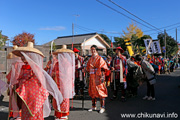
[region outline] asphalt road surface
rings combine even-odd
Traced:
[[[146,84],[141,85],[138,90],[138,97],[128,98],[126,102],[121,102],[120,99],[113,101],[110,100],[111,95],[111,91],[109,91],[109,96],[106,100],[106,109],[105,113],[101,114],[96,111],[90,112],[86,111],[91,107],[91,100],[87,95],[86,97],[84,110],[82,110],[82,101],[80,100],[73,100],[73,105],[71,105],[69,120],[114,120],[139,119],[143,119],[164,120],[171,120],[175,119],[180,120],[180,88],[178,88],[178,85],[180,85],[180,69],[177,69],[177,70],[169,75],[158,75],[158,79],[156,84],[155,85],[155,89],[156,99],[157,100],[153,101],[142,100],[142,98],[146,93]],[[6,120],[8,115],[8,103],[7,99],[4,101],[0,100],[0,120]],[[46,120],[54,120],[53,113],[54,115],[54,111],[52,111],[51,116],[45,119]],[[100,108],[100,104],[101,103],[97,102],[97,107]]]

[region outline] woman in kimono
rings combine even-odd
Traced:
[[[21,106],[21,103],[20,102],[16,102],[20,100],[20,98],[19,98],[14,90],[15,89],[18,87],[18,80],[17,80],[19,76],[21,69],[22,65],[24,65],[24,64],[21,59],[22,58],[15,56],[12,52],[8,54],[7,59],[10,71],[7,75],[6,78],[7,78],[7,82],[9,86],[8,94],[9,96],[9,119],[12,118],[17,119],[15,120],[21,119],[21,110],[17,108],[19,107],[17,106]],[[19,48],[16,46],[17,45],[13,46],[13,49]],[[14,88],[14,89],[11,88],[15,87]]]
[[[101,106],[99,113],[104,113],[105,109],[105,99],[108,95],[107,90],[105,83],[105,70],[108,70],[107,64],[106,63],[102,57],[98,55],[97,51],[97,47],[96,45],[92,45],[91,48],[92,55],[87,64],[87,68],[85,69],[88,71],[90,75],[89,86],[89,90],[88,88],[89,95],[92,99],[92,108],[87,111],[91,111],[96,110],[96,104],[97,98],[100,98]]]
[[[43,70],[43,59],[44,55],[38,50],[34,48],[33,49],[33,44],[32,42],[28,42],[28,46],[26,47],[20,47],[14,50],[13,53],[14,54],[21,57],[21,58],[24,63],[24,65],[22,66],[20,74],[18,80],[18,86],[19,87],[15,88],[15,91],[20,98],[22,100],[17,102],[22,102],[22,105],[20,106],[22,110],[22,114],[21,119],[24,120],[44,120],[44,117],[48,117],[50,113],[51,110],[48,99],[49,92],[56,100],[58,106],[62,101],[62,95],[59,90],[58,92],[58,88],[57,86],[53,80],[48,74],[48,73]],[[57,108],[60,110],[60,107]]]
[[[57,100],[53,99],[53,106],[55,110],[55,119],[57,120],[61,120],[68,119],[69,111],[69,99],[73,98],[73,97],[75,94],[74,86],[75,74],[75,55],[73,51],[69,49],[66,49],[66,45],[63,45],[63,48],[61,49],[56,50],[53,54],[56,56],[57,56],[58,62],[57,60],[52,71],[52,76],[58,87],[60,92],[62,93],[63,98],[63,102],[59,105],[61,108],[61,110],[58,110],[57,107],[56,101]]]

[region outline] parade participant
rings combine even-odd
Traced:
[[[61,104],[62,100],[63,100],[62,95],[53,79],[49,76],[47,72],[43,70],[43,59],[44,55],[38,50],[33,47],[33,43],[29,41],[27,47],[20,47],[11,52],[20,57],[24,63],[24,65],[22,66],[20,74],[18,79],[18,86],[15,90],[15,91],[18,95],[20,98],[22,100],[17,102],[22,102],[21,106],[22,112],[21,120],[42,120],[50,115],[51,109],[49,104],[48,97],[49,93],[56,99],[57,103],[57,105]],[[60,106],[58,109],[60,110]]]
[[[57,61],[57,58],[53,55],[52,54],[50,50],[49,55],[49,60],[45,68],[43,69],[50,75],[51,75],[53,66],[54,66]],[[54,50],[51,51],[54,52]]]
[[[108,96],[107,89],[104,82],[105,82],[105,76],[104,71],[108,69],[107,65],[103,58],[102,57],[98,55],[97,51],[97,47],[96,45],[92,45],[91,47],[91,51],[92,55],[87,64],[86,70],[89,72],[90,76],[89,85],[89,90],[88,88],[89,95],[92,99],[92,108],[87,111],[91,111],[96,110],[96,104],[97,98],[100,98],[101,107],[99,113],[104,113],[105,109],[105,98]]]
[[[79,89],[82,96],[83,93],[84,81],[83,80],[84,74],[82,72],[84,62],[84,58],[82,57],[77,53],[81,52],[76,48],[73,49],[73,50],[75,54],[75,92],[77,96],[79,93]]]
[[[151,100],[155,100],[155,98],[154,85],[156,81],[155,78],[155,73],[154,69],[150,63],[142,59],[140,55],[136,55],[135,58],[136,60],[140,62],[141,66],[142,69],[146,76],[147,86],[147,94],[144,98],[143,96],[143,99]]]
[[[109,69],[107,70],[105,70],[105,75],[106,85],[107,87],[110,86],[111,78],[111,73],[110,66],[111,62],[111,58],[108,54],[106,62]]]
[[[143,74],[140,66],[136,64],[138,63],[135,61],[135,57],[133,56],[132,55],[130,59],[127,59],[127,64],[128,68],[127,79],[126,77],[127,81],[127,87],[128,95],[129,97],[133,97],[137,96],[138,89],[139,83],[137,82],[140,82],[140,79],[139,79],[142,74]]]
[[[112,85],[113,87],[112,86],[113,90],[113,97],[110,99],[113,100],[117,98],[118,89],[121,89],[121,100],[122,102],[126,101],[126,87],[127,87],[126,83],[127,67],[126,57],[121,54],[122,53],[125,51],[120,47],[117,47],[115,51],[116,53],[116,57],[114,57],[111,63],[112,68],[111,66],[112,71],[116,70],[115,71],[115,80],[114,82],[112,78],[111,81],[112,83],[113,81]]]
[[[174,70],[174,61],[171,57],[170,62],[170,72],[173,72]]]
[[[53,53],[56,57],[57,55],[58,61],[55,65],[52,71],[52,76],[63,96],[63,102],[59,105],[61,108],[61,110],[58,110],[57,108],[56,101],[57,100],[53,99],[53,105],[55,112],[55,114],[54,112],[56,118],[54,119],[59,120],[68,119],[69,112],[69,108],[70,104],[69,103],[69,99],[73,98],[73,97],[75,94],[74,88],[75,70],[75,56],[73,51],[69,49],[66,49],[67,46],[66,45],[62,45],[64,46],[60,49],[57,50]]]
[[[16,56],[11,52],[10,52],[7,57],[8,64],[10,67],[9,66],[10,72],[7,74],[6,79],[7,77],[7,82],[9,86],[9,93],[8,91],[9,99],[9,119],[13,118],[19,120],[17,119],[21,119],[21,110],[17,108],[19,107],[17,106],[21,106],[21,103],[17,102],[18,101],[21,99],[19,97],[14,90],[18,87],[18,80],[17,80],[21,71],[20,71],[23,64],[24,66],[24,64],[21,59],[21,58]],[[14,51],[17,47],[18,48],[16,44],[14,47],[13,45],[13,49]],[[13,87],[14,89],[12,89]]]

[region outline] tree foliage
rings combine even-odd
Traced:
[[[104,34],[99,34],[108,44],[109,45],[111,46],[111,40]]]
[[[3,35],[2,36],[2,31],[0,31],[0,51],[4,45],[5,47],[6,42],[8,39],[8,37]]]
[[[135,23],[131,22],[133,23],[129,24],[129,27],[126,28],[127,32],[126,32],[123,30],[124,35],[121,36],[125,39],[131,40],[129,39],[131,39],[133,35],[135,35],[139,38],[141,38],[143,35],[143,33],[141,29],[139,28],[138,27]]]
[[[13,38],[12,44],[15,45],[17,45],[19,47],[26,46],[28,42],[32,42],[35,43],[34,34],[29,33],[25,32],[22,33],[17,35]]]
[[[124,50],[126,50],[126,46],[124,40],[124,38],[116,37],[114,37],[114,42],[115,40],[114,44],[117,48],[119,46]]]
[[[167,57],[174,55],[175,55],[178,50],[178,46],[176,40],[170,36],[166,33],[166,56],[169,56]],[[160,44],[162,46],[160,47],[165,46],[165,41],[164,40],[165,34],[164,33],[160,33],[160,35],[159,33],[157,37],[158,39],[159,41],[160,39]]]
[[[111,45],[111,40],[104,34],[99,34],[107,43],[110,47]],[[112,53],[112,52],[111,48],[107,48],[107,55],[111,55]]]

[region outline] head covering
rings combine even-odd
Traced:
[[[76,53],[81,52],[76,48],[75,48],[72,50]]]
[[[117,49],[118,51],[119,49],[122,54],[124,51],[121,47],[120,47],[116,47],[115,51]]]
[[[65,45],[63,45],[61,49],[57,49],[54,53],[53,51],[53,54],[56,55],[60,53],[75,53],[71,50],[66,48],[68,47]]]
[[[62,95],[53,79],[51,77],[43,68],[43,60],[44,54],[43,56],[42,52],[37,49],[33,48],[33,43],[29,41],[27,47],[20,47],[14,50],[13,53],[14,54],[18,56],[24,56],[28,63],[32,69],[37,78],[44,88],[55,98],[56,102],[56,103],[58,107],[57,109],[60,111],[60,104],[62,103],[63,99]],[[50,115],[51,109],[48,98],[47,100],[46,98],[44,105],[43,103],[43,115],[44,117],[48,117]]]
[[[14,54],[21,57],[22,56],[21,52],[31,52],[36,53],[44,57],[44,56],[42,52],[35,48],[34,47],[33,42],[28,42],[28,43],[27,47],[19,47],[17,48],[13,51],[11,52]]]
[[[63,48],[61,49],[56,50],[53,54],[57,55],[58,56],[59,70],[59,79],[60,83],[63,83],[61,84],[60,85],[60,91],[62,92],[63,98],[73,98],[73,97],[75,94],[74,86],[75,74],[75,55],[73,51],[69,49],[66,49],[66,45],[63,45]]]
[[[142,59],[141,55],[136,55],[135,58],[137,61],[141,61]]]
[[[7,59],[11,59],[16,57],[18,56],[16,56],[11,52],[7,55]],[[13,50],[17,49],[18,47],[19,46],[15,45],[13,46]]]

